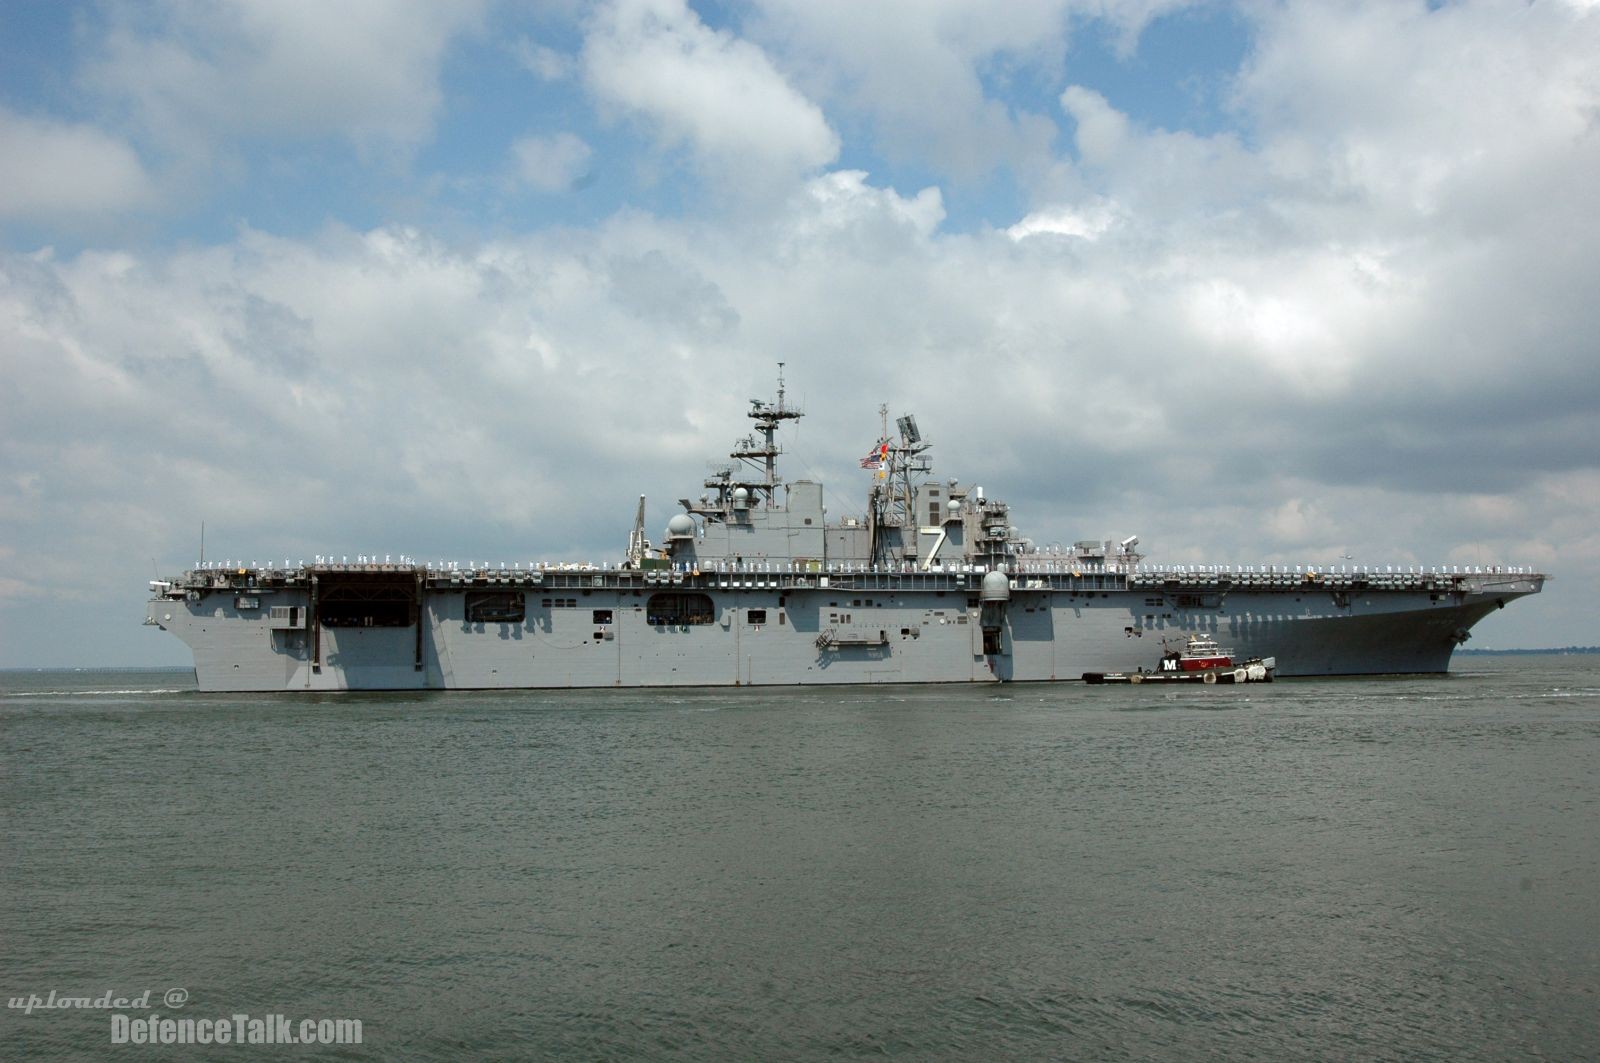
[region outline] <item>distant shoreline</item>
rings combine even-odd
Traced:
[[[1568,646],[1570,647],[1527,649],[1487,649],[1483,648],[1471,649],[1462,648],[1455,651],[1457,656],[1522,655],[1571,655],[1600,653],[1600,646]]]

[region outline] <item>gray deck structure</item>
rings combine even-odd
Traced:
[[[1280,676],[1443,672],[1477,620],[1517,598],[1541,592],[1545,575],[1520,569],[1340,571],[1266,566],[1163,566],[1144,563],[1135,543],[1081,542],[1069,550],[1040,551],[1019,535],[1007,506],[956,480],[936,480],[915,419],[903,416],[865,465],[876,464],[865,517],[826,521],[820,483],[778,477],[776,430],[802,413],[787,405],[781,376],[776,402],[752,402],[754,429],[708,479],[699,500],[682,499],[659,548],[645,539],[642,500],[626,557],[615,563],[536,565],[511,569],[367,561],[271,567],[202,567],[153,584],[146,622],[177,635],[193,650],[199,687],[214,691],[284,691],[902,683],[1079,680],[1083,673],[1153,668],[1166,638],[1206,631],[1231,647],[1239,658],[1276,657]]]

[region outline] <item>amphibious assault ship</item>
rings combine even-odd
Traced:
[[[827,521],[820,482],[778,476],[778,430],[803,412],[787,403],[780,367],[777,401],[753,401],[747,415],[755,425],[707,480],[699,500],[681,499],[658,547],[645,537],[643,496],[625,556],[612,563],[533,563],[494,567],[359,556],[271,566],[199,565],[176,579],[152,581],[146,623],[173,633],[192,648],[199,688],[210,691],[280,691],[1076,681],[1089,671],[1134,671],[1162,638],[1198,634],[1224,638],[1241,658],[1276,658],[1280,677],[1443,672],[1477,620],[1517,598],[1542,591],[1545,575],[1524,569],[1150,564],[1136,550],[1138,537],[1039,549],[1021,535],[1006,504],[961,480],[934,478],[928,443],[911,415],[901,417],[860,464],[872,477],[864,514]]]

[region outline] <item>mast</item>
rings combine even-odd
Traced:
[[[932,445],[922,439],[914,417],[908,413],[896,419],[898,440],[889,440],[887,432],[886,407],[879,407],[885,426],[884,440],[888,443],[888,469],[881,484],[874,484],[869,500],[871,558],[876,563],[887,563],[916,558],[918,525],[912,476],[932,473],[931,460],[925,455]],[[884,533],[884,528],[901,528],[900,547],[896,556],[890,554],[888,537]]]
[[[785,420],[793,420],[804,416],[801,412],[786,405],[785,384],[783,373],[785,362],[778,363],[778,381],[777,400],[775,404],[752,399],[752,408],[746,415],[755,420],[762,439],[760,448],[747,448],[731,455],[738,458],[762,458],[764,479],[757,487],[762,490],[769,505],[775,501],[775,489],[780,481],[776,474],[776,457],[781,451],[774,438],[778,425]]]
[[[776,470],[776,457],[783,452],[774,437],[781,422],[802,418],[803,411],[787,403],[783,370],[786,363],[778,362],[778,386],[776,403],[753,398],[747,416],[755,422],[755,431],[739,440],[730,454],[734,463],[714,466],[712,476],[705,481],[705,486],[716,490],[716,511],[725,513],[735,507],[736,492],[743,488],[748,503],[761,502],[769,506],[777,504],[777,487],[783,483]],[[753,478],[740,467],[740,462],[755,466]],[[691,512],[705,512],[691,507]]]
[[[868,529],[868,556],[875,565],[879,560],[883,522],[883,491],[879,481],[888,474],[880,469],[870,488],[867,507]],[[888,412],[888,404],[880,404],[878,411],[880,416],[880,429],[879,446],[888,440],[887,420]]]

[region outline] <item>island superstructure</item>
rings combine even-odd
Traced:
[[[174,579],[152,581],[146,621],[190,645],[201,690],[280,691],[1076,681],[1087,671],[1132,671],[1150,660],[1152,639],[1202,634],[1225,640],[1241,658],[1276,658],[1279,677],[1445,672],[1455,649],[1486,614],[1543,588],[1544,574],[1519,568],[1362,568],[1150,564],[1136,551],[1137,537],[1040,550],[1021,535],[1007,504],[962,481],[934,477],[929,444],[912,416],[900,417],[860,464],[872,474],[864,515],[827,520],[819,481],[780,477],[778,430],[804,414],[787,402],[781,372],[776,400],[751,402],[752,429],[705,481],[699,499],[681,498],[658,546],[645,537],[643,497],[625,555],[614,562],[468,566],[371,559],[276,566],[199,566]]]

